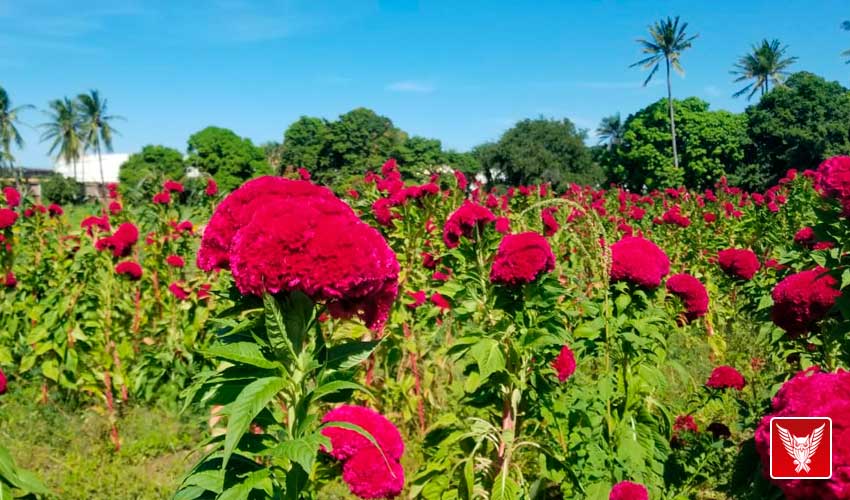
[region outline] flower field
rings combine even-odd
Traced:
[[[289,177],[256,177],[230,193],[219,192],[214,180],[163,180],[162,190],[144,203],[134,203],[122,186],[110,185],[106,201],[79,217],[54,204],[46,208],[9,186],[0,213],[0,341],[1,393],[33,388],[37,405],[96,409],[101,439],[115,455],[135,445],[124,431],[134,409],[168,405],[202,421],[182,479],[170,488],[174,499],[310,498],[539,499],[743,498],[850,499],[850,323],[847,216],[850,212],[850,157],[834,157],[814,171],[790,172],[766,192],[747,192],[722,182],[700,193],[677,188],[643,194],[573,185],[561,193],[544,184],[491,191],[458,172],[438,173],[419,183],[405,182],[393,159],[337,193],[312,182],[303,168]],[[831,416],[833,477],[828,480],[769,480],[767,473],[770,416]],[[13,464],[23,453],[7,435],[0,451],[0,493],[76,499],[58,483],[44,484],[41,472]]]

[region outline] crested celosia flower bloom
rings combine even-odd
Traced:
[[[545,236],[550,237],[557,233],[557,232],[560,227],[560,225],[553,215],[557,212],[557,207],[547,207],[541,211],[541,217],[544,227],[544,232]]]
[[[216,181],[212,178],[208,178],[205,190],[205,194],[210,197],[215,196],[218,192],[218,187]]]
[[[111,201],[108,206],[108,209],[111,215],[117,215],[121,212],[123,208],[120,202],[116,201]]]
[[[374,499],[391,498],[400,494],[404,487],[405,478],[403,469],[399,462],[383,455],[373,445],[356,453],[344,463],[342,478],[348,484],[350,492],[362,499]]]
[[[152,201],[155,204],[169,204],[171,200],[170,193],[169,191],[164,191],[159,193],[158,193],[153,196]]]
[[[485,207],[472,202],[468,200],[464,200],[463,204],[450,215],[444,226],[443,239],[448,248],[453,248],[457,247],[462,236],[469,238],[474,236],[476,229],[481,230],[487,224],[495,221],[495,217],[491,211]]]
[[[64,211],[60,205],[53,203],[48,206],[48,212],[50,216],[62,216],[64,213]]]
[[[532,232],[526,232],[518,234],[507,235],[503,238],[498,248],[491,270],[490,279],[491,283],[513,286],[529,283],[541,275],[553,271],[555,266],[555,259],[548,241],[538,233]]]
[[[171,192],[184,193],[184,186],[179,182],[172,180],[166,180],[163,185],[164,191]]]
[[[87,217],[81,222],[80,227],[86,230],[87,234],[92,235],[95,228],[96,228],[103,232],[110,232],[111,228],[108,217],[105,215],[101,217],[95,216],[91,216]]]
[[[850,498],[850,372],[839,370],[834,373],[825,373],[814,367],[799,373],[783,384],[772,401],[772,411],[763,417],[755,432],[756,449],[760,456],[765,477],[769,477],[770,437],[770,418],[775,417],[828,417],[832,419],[832,478],[827,480],[770,480],[780,487],[788,500],[837,500]],[[830,449],[828,443],[821,443],[817,453]]]
[[[16,212],[11,209],[7,208],[0,208],[0,229],[4,229],[13,225],[16,221],[18,216]]]
[[[2,278],[2,284],[7,288],[15,288],[17,284],[17,280],[15,275],[12,271],[8,271]]]
[[[810,331],[816,322],[825,317],[841,293],[837,288],[837,280],[832,276],[828,274],[825,268],[820,267],[791,275],[779,282],[772,291],[772,297],[774,302],[772,313],[773,322],[791,335],[798,335]]]
[[[576,363],[573,351],[565,344],[561,349],[558,356],[553,360],[551,366],[556,372],[558,380],[562,383],[572,376],[576,368]]]
[[[466,177],[461,171],[455,170],[453,173],[456,179],[459,190],[463,192],[466,191],[468,184]]]
[[[628,481],[621,481],[613,486],[609,495],[609,500],[649,500],[648,491],[644,485]]]
[[[392,422],[378,412],[366,407],[355,405],[342,405],[330,411],[322,418],[322,422],[327,425],[321,431],[331,442],[332,449],[326,452],[337,460],[347,460],[363,449],[376,448],[370,441],[359,433],[345,428],[332,426],[332,422],[344,422],[360,426],[372,436],[388,459],[396,460],[400,459],[404,451],[404,443],[399,431]]]
[[[501,234],[505,235],[510,233],[510,220],[506,217],[497,217],[494,226],[496,231]]]
[[[184,301],[189,299],[190,297],[191,290],[187,290],[181,282],[173,282],[168,287],[169,291],[179,300]]]
[[[745,280],[751,280],[755,275],[761,266],[757,256],[752,250],[746,249],[733,249],[729,248],[718,252],[718,264],[725,273],[730,276]]]
[[[693,416],[689,415],[681,415],[676,417],[673,428],[674,433],[689,432],[695,433],[698,432],[698,428]]]
[[[626,236],[611,246],[611,254],[612,262],[610,276],[612,281],[626,281],[645,288],[655,288],[659,286],[663,277],[669,273],[670,269],[669,259],[665,253],[651,241],[641,237]]]
[[[0,395],[5,394],[7,391],[7,378],[5,374],[1,369],[0,372]]]
[[[406,304],[407,307],[414,310],[426,302],[427,298],[426,292],[421,290],[419,291],[406,291],[407,294],[414,302]]]
[[[806,226],[802,228],[795,234],[794,238],[794,242],[802,246],[807,248],[811,248],[816,242],[816,237],[814,231],[811,227]]]
[[[705,315],[708,311],[709,297],[705,287],[698,279],[688,274],[677,274],[668,278],[666,285],[667,290],[672,294],[680,298],[685,308],[685,313],[686,317],[690,322],[694,319]]]
[[[446,311],[451,309],[451,306],[447,299],[444,296],[437,292],[434,292],[429,299],[431,303],[438,307],[442,312]]]
[[[164,260],[168,265],[172,267],[180,268],[184,267],[185,263],[184,259],[178,255],[170,255]]]
[[[230,268],[237,287],[243,294],[261,295],[265,292],[301,291],[315,301],[325,302],[331,315],[342,319],[357,315],[371,328],[378,329],[384,324],[397,292],[398,263],[394,254],[378,231],[362,222],[345,203],[336,198],[330,190],[305,181],[296,181],[273,177],[262,177],[248,182],[228,196],[217,208],[205,231],[198,255],[198,267],[207,271],[219,268]]]
[[[836,156],[823,161],[818,168],[818,174],[816,186],[823,194],[824,196],[836,199],[843,202],[850,199],[850,156]]]
[[[300,167],[297,169],[297,173],[300,179],[300,180],[307,181],[311,180],[311,174],[306,168]]]
[[[125,261],[117,264],[115,268],[116,273],[122,275],[126,276],[135,281],[140,279],[142,275],[142,268],[137,262],[133,261]]]
[[[21,197],[20,193],[14,187],[8,186],[3,188],[3,192],[5,197],[6,203],[9,208],[14,208],[20,205]]]
[[[734,368],[730,366],[725,365],[714,368],[705,385],[710,388],[719,389],[730,388],[734,388],[738,390],[742,390],[746,384],[744,377]]]
[[[139,233],[137,227],[133,224],[128,222],[121,224],[113,235],[101,239],[96,242],[96,248],[99,250],[111,249],[115,257],[123,257],[130,254],[133,246],[139,239]]]

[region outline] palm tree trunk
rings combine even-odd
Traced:
[[[99,164],[99,170],[101,181],[100,189],[99,194],[103,201],[105,194],[105,180],[102,163],[101,151],[98,143],[96,148]]]
[[[679,164],[677,150],[677,146],[675,125],[674,110],[673,106],[671,86],[670,63],[669,58],[666,58],[666,73],[667,81],[668,103],[671,127],[673,157],[675,170],[678,170]]]

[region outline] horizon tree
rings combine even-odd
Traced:
[[[763,39],[759,45],[753,45],[750,53],[741,56],[730,73],[734,75],[740,75],[733,81],[738,82],[752,81],[740,90],[734,93],[732,97],[739,97],[749,92],[746,99],[750,100],[759,90],[761,97],[770,90],[770,83],[774,83],[774,87],[782,85],[788,72],[786,71],[798,58],[793,56],[785,57],[788,45],[782,46],[778,38],[771,41]]]
[[[643,69],[651,69],[650,73],[643,83],[645,87],[659,69],[661,61],[665,62],[669,114],[672,139],[672,149],[675,169],[679,169],[679,162],[676,141],[675,123],[671,85],[671,68],[681,75],[685,74],[680,62],[681,53],[692,46],[692,41],[697,38],[699,34],[688,37],[686,33],[688,22],[680,23],[680,18],[677,16],[657,21],[649,27],[650,39],[637,39],[642,48],[642,52],[648,56],[634,63],[630,67],[639,66]]]
[[[56,153],[55,160],[61,159],[73,165],[74,178],[77,179],[77,163],[81,157],[84,146],[80,130],[80,122],[77,112],[77,108],[71,99],[65,97],[61,99],[55,99],[49,102],[49,110],[44,112],[51,120],[40,125],[44,131],[39,139],[43,142],[52,141],[47,154]]]
[[[33,105],[22,105],[14,107],[5,89],[0,85],[0,149],[0,167],[6,161],[10,170],[14,170],[15,157],[12,153],[12,143],[19,149],[24,148],[24,141],[16,126],[22,123],[19,118],[20,112],[26,109],[32,109]],[[22,175],[22,167],[16,174],[16,181],[19,188]]]
[[[606,144],[609,151],[613,148],[621,144],[623,139],[623,135],[625,131],[625,125],[619,113],[603,118],[595,131],[599,139],[597,144]]]
[[[90,90],[89,93],[82,93],[77,96],[76,106],[79,123],[79,131],[81,138],[83,150],[92,150],[97,154],[101,181],[100,191],[102,197],[105,187],[105,179],[102,164],[102,145],[108,153],[113,151],[112,140],[113,134],[118,134],[117,130],[113,128],[111,122],[123,117],[108,114],[108,106],[107,99],[102,98],[97,90]]]

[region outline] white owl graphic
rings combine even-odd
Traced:
[[[803,469],[807,474],[810,470],[811,457],[816,453],[821,440],[826,423],[817,428],[810,434],[804,437],[798,437],[793,435],[786,429],[777,424],[776,426],[779,432],[781,440],[787,453],[793,458],[793,462],[796,466],[795,472],[799,473]]]

